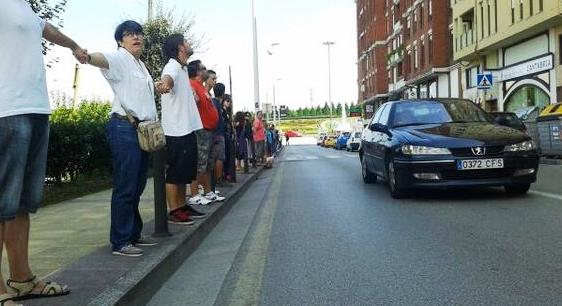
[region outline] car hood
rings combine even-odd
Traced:
[[[400,127],[392,130],[406,143],[425,146],[455,148],[479,146],[489,146],[508,145],[531,139],[531,138],[522,132],[512,128],[484,122],[476,122],[474,123],[449,123],[425,125]]]

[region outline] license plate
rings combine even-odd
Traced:
[[[500,158],[498,159],[486,159],[464,160],[457,160],[457,170],[467,170],[490,169],[495,169],[504,168],[504,160]]]

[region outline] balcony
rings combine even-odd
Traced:
[[[404,58],[404,50],[403,46],[400,46],[387,55],[387,65],[390,66],[394,66],[401,62]]]
[[[470,31],[463,33],[459,36],[456,38],[455,47],[455,51],[459,51],[469,46],[472,46],[475,42],[474,34],[474,30],[470,30]]]

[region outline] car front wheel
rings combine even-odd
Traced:
[[[393,198],[398,199],[402,198],[406,195],[405,190],[400,181],[399,177],[396,172],[395,165],[393,160],[390,160],[387,165],[388,180],[388,184],[390,193]]]
[[[371,184],[376,183],[377,179],[377,176],[368,170],[365,159],[364,155],[361,159],[362,176],[364,183],[369,184]]]
[[[530,187],[530,184],[524,184],[520,185],[508,185],[504,186],[506,191],[509,195],[521,195],[525,194],[529,191]]]

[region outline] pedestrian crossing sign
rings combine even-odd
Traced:
[[[493,83],[493,79],[492,74],[477,74],[477,85],[478,89],[487,89],[491,88]]]

